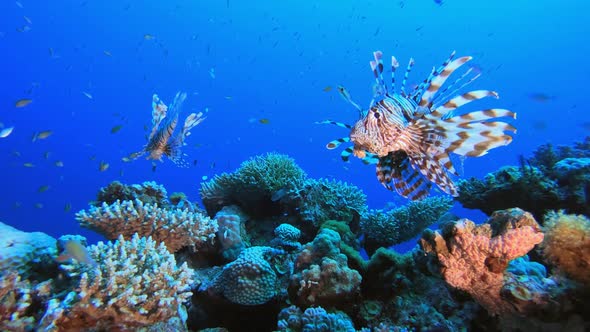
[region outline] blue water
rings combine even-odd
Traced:
[[[14,126],[14,133],[0,141],[0,220],[27,231],[42,231],[54,236],[79,232],[94,241],[100,237],[79,227],[73,216],[95,198],[99,188],[116,179],[129,184],[152,180],[162,184],[171,192],[182,191],[196,201],[202,177],[236,169],[248,157],[272,151],[290,155],[312,177],[333,177],[353,184],[365,190],[371,208],[381,208],[388,202],[405,202],[382,187],[375,178],[374,168],[355,159],[349,164],[341,163],[338,152],[325,150],[327,141],[348,135],[345,129],[313,123],[327,119],[351,123],[357,119],[357,111],[341,99],[335,88],[342,83],[358,103],[369,105],[373,80],[368,63],[374,50],[382,50],[386,58],[394,54],[404,68],[410,56],[417,60],[409,83],[419,83],[455,49],[459,55],[471,55],[483,74],[470,88],[498,90],[502,99],[480,101],[464,110],[492,107],[507,108],[518,112],[518,133],[511,145],[493,150],[486,156],[465,161],[463,175],[481,177],[505,164],[516,164],[519,154],[529,155],[541,143],[569,144],[589,134],[590,116],[586,111],[589,43],[585,42],[590,29],[586,16],[590,9],[588,1],[472,1],[444,0],[442,5],[426,0],[400,1],[241,1],[236,0],[182,1],[58,1],[8,0],[0,2],[0,41],[1,59],[0,120],[5,127]],[[189,94],[182,116],[208,109],[207,119],[192,131],[184,150],[192,166],[183,170],[167,160],[152,171],[152,162],[142,159],[126,164],[120,158],[140,150],[145,143],[144,126],[151,124],[151,95],[156,92],[168,105],[179,89]],[[32,142],[34,132],[53,130],[49,138]],[[24,108],[15,108],[15,101],[27,97],[34,101]],[[480,217],[476,212],[456,209],[457,214]],[[109,170],[99,172],[101,160],[110,164]],[[119,132],[111,134],[111,127],[124,125]],[[56,160],[63,160],[64,168],[55,167]],[[44,184],[51,188],[44,192],[37,192]],[[71,212],[64,211],[65,204],[72,204]],[[30,161],[35,167],[22,166]]]

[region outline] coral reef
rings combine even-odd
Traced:
[[[366,196],[358,187],[339,181],[324,179],[307,179],[301,187],[295,192],[288,195],[288,205],[293,205],[295,210],[299,211],[300,218],[305,223],[311,223],[315,228],[319,227],[322,223],[328,220],[337,220],[344,221],[351,224],[352,228],[357,228],[360,219],[367,211],[366,200]]]
[[[33,331],[39,318],[38,308],[44,300],[49,297],[51,288],[51,282],[49,281],[37,284],[35,287],[27,280],[23,280],[21,276],[14,270],[3,270],[4,274],[0,275],[0,330],[5,331]]]
[[[192,282],[192,271],[184,264],[178,267],[174,258],[162,243],[158,244],[150,238],[140,238],[136,233],[131,240],[127,241],[121,235],[116,242],[100,243],[89,247],[88,251],[95,261],[101,263],[94,269],[82,264],[62,265],[62,268],[77,286],[62,299],[55,298],[50,301],[41,325],[47,331],[96,329],[111,330],[121,330],[132,329],[166,321],[181,314],[182,303],[188,300],[192,294],[190,288]]]
[[[482,180],[473,178],[459,181],[459,195],[458,200],[466,207],[479,209],[488,214],[496,210],[518,207],[530,212],[542,223],[544,215],[549,211],[562,209],[569,213],[590,215],[590,137],[586,137],[585,142],[577,142],[572,146],[560,146],[555,148],[550,144],[546,144],[539,147],[528,160],[521,156],[520,166],[505,166],[494,172],[489,174]]]
[[[376,251],[379,247],[389,247],[409,240],[417,236],[426,228],[440,219],[453,206],[453,200],[447,196],[434,196],[420,200],[411,202],[404,206],[387,211],[379,210],[372,210],[361,221],[360,228],[365,236],[364,247],[370,255]]]
[[[92,203],[98,207],[104,203],[110,205],[118,201],[132,201],[137,199],[146,204],[158,204],[160,207],[169,204],[167,197],[167,191],[163,186],[151,181],[145,182],[141,184],[126,185],[118,181],[114,181],[105,187],[101,188],[97,196],[97,201]]]
[[[221,272],[209,283],[201,286],[201,290],[205,290],[223,295],[228,300],[233,303],[250,306],[263,304],[269,301],[279,293],[279,286],[277,274],[270,262],[272,257],[284,253],[280,250],[269,247],[251,247],[243,250],[236,260],[224,266]]]
[[[209,181],[201,184],[200,192],[203,203],[209,215],[213,215],[224,206],[237,205],[251,216],[265,216],[270,215],[279,208],[277,202],[284,193],[301,186],[306,177],[306,173],[288,156],[275,153],[269,153],[262,156],[258,156],[243,163],[238,170],[232,173],[224,173],[216,176]]]
[[[202,214],[191,212],[187,209],[183,210],[175,209],[170,210],[161,208],[156,204],[147,204],[137,199],[133,201],[117,201],[110,205],[103,203],[101,207],[91,206],[88,211],[82,210],[76,214],[76,218],[82,227],[91,229],[103,235],[108,239],[115,239],[120,235],[130,237],[136,233],[142,236],[151,236],[155,241],[164,243],[172,253],[184,247],[191,247],[196,249],[209,245],[215,238],[218,226],[216,221]]]
[[[352,332],[356,331],[350,318],[345,313],[338,311],[328,313],[324,308],[320,307],[308,308],[303,312],[297,306],[291,306],[284,309],[279,313],[277,326],[278,331],[291,332],[322,332],[331,331]]]
[[[292,301],[302,306],[320,305],[335,306],[341,305],[357,297],[360,289],[361,277],[358,271],[348,268],[347,257],[340,252],[340,235],[335,231],[324,228],[318,234],[314,240],[304,246],[295,261],[295,272],[291,277],[289,291]]]
[[[436,256],[441,266],[441,273],[447,282],[452,286],[466,291],[492,314],[500,314],[514,311],[512,305],[502,298],[500,294],[505,282],[504,277],[504,272],[510,261],[524,255],[543,240],[543,233],[531,214],[518,209],[495,212],[487,223],[477,226],[471,221],[464,219],[445,225],[441,232],[426,231],[420,242],[423,250]]]
[[[48,272],[57,265],[54,261],[57,255],[56,239],[44,233],[38,232],[26,233],[0,222],[0,276],[6,273],[17,272],[22,279],[39,279],[47,276]]]
[[[549,262],[556,266],[570,277],[589,286],[590,286],[590,219],[584,216],[578,215],[569,215],[562,212],[549,212],[545,219],[545,238],[542,244],[543,253]]]

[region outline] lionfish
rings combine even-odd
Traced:
[[[146,159],[158,160],[162,161],[162,156],[165,155],[176,164],[180,166],[186,166],[181,149],[185,144],[185,140],[190,134],[190,130],[202,122],[205,118],[202,112],[197,114],[191,113],[185,120],[182,130],[174,136],[173,135],[177,126],[180,110],[186,98],[186,93],[178,92],[169,108],[155,93],[152,98],[152,129],[148,137],[148,142],[141,151],[134,153],[129,158],[136,159],[147,153],[148,155]]]
[[[427,197],[434,182],[443,192],[458,197],[458,191],[449,174],[458,175],[450,158],[451,153],[466,157],[478,157],[484,155],[491,149],[509,144],[513,138],[505,132],[516,133],[516,129],[508,123],[496,120],[501,117],[517,118],[515,113],[505,109],[491,109],[476,111],[464,114],[457,114],[456,109],[473,101],[487,97],[499,98],[497,92],[486,90],[479,90],[458,94],[460,90],[478,78],[481,74],[470,75],[474,68],[469,69],[457,79],[442,90],[441,88],[453,72],[472,59],[469,55],[455,59],[455,52],[438,68],[433,68],[429,76],[411,91],[405,92],[406,82],[415,60],[410,59],[399,92],[395,92],[395,71],[400,66],[395,57],[391,57],[391,91],[385,83],[383,76],[383,55],[381,51],[376,51],[370,65],[375,78],[374,96],[367,111],[353,101],[347,90],[339,85],[338,90],[342,97],[359,111],[360,118],[353,126],[333,121],[323,121],[318,123],[326,123],[349,129],[349,136],[331,141],[327,145],[327,149],[333,149],[347,142],[354,144],[342,150],[341,157],[346,162],[352,154],[361,159],[367,164],[376,164],[376,177],[389,190],[394,190],[402,196],[414,200]]]

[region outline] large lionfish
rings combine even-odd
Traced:
[[[515,128],[507,123],[495,120],[500,117],[516,118],[516,114],[506,109],[489,109],[457,115],[456,109],[474,100],[490,96],[498,99],[498,95],[495,91],[479,90],[457,95],[458,91],[478,78],[479,74],[467,79],[472,71],[472,67],[442,91],[441,87],[452,73],[473,58],[468,56],[454,59],[455,52],[438,68],[434,68],[428,77],[410,92],[406,94],[405,87],[408,76],[414,64],[414,60],[410,59],[401,86],[400,93],[395,92],[395,71],[400,65],[392,55],[391,67],[392,75],[391,91],[388,90],[383,78],[383,56],[381,51],[376,51],[370,64],[376,81],[373,98],[368,110],[363,110],[343,87],[338,86],[339,94],[359,111],[360,119],[352,126],[332,121],[321,121],[352,130],[349,136],[331,141],[327,145],[327,149],[333,149],[346,142],[354,143],[352,147],[347,147],[341,154],[341,158],[347,162],[351,153],[367,164],[376,164],[376,174],[379,181],[389,190],[395,189],[402,196],[415,200],[427,196],[433,183],[443,191],[454,196],[458,195],[457,189],[449,174],[458,175],[449,156],[450,152],[463,156],[477,157],[486,154],[490,149],[509,144],[513,138],[505,132],[516,132]]]
[[[155,93],[152,99],[152,129],[148,138],[148,142],[141,151],[134,153],[129,158],[136,159],[147,153],[149,154],[146,159],[161,160],[162,156],[165,155],[176,164],[180,166],[187,166],[180,148],[185,145],[184,141],[190,134],[190,130],[200,123],[205,119],[202,112],[197,114],[192,113],[186,118],[181,132],[173,136],[176,128],[181,107],[186,98],[186,93],[178,92],[169,108]]]

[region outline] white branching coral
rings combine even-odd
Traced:
[[[94,268],[78,264],[61,266],[69,276],[79,281],[76,291],[71,293],[59,304],[55,303],[49,307],[44,320],[45,326],[58,330],[73,330],[89,328],[124,330],[136,327],[146,326],[165,321],[179,316],[182,303],[188,300],[192,295],[190,288],[193,281],[191,277],[193,272],[185,263],[178,268],[174,257],[162,243],[158,244],[150,238],[140,238],[136,233],[130,241],[126,241],[121,235],[117,241],[106,243],[101,242],[88,248],[90,256],[100,264]]]
[[[130,237],[136,233],[142,236],[151,236],[155,241],[164,243],[170,252],[175,252],[184,247],[198,248],[213,242],[218,228],[217,222],[202,214],[189,211],[188,209],[164,209],[155,204],[145,204],[137,199],[133,201],[118,201],[109,205],[104,203],[99,207],[91,207],[88,211],[82,210],[76,214],[76,218],[82,227],[86,227],[103,235],[110,240],[114,240],[120,235]]]

